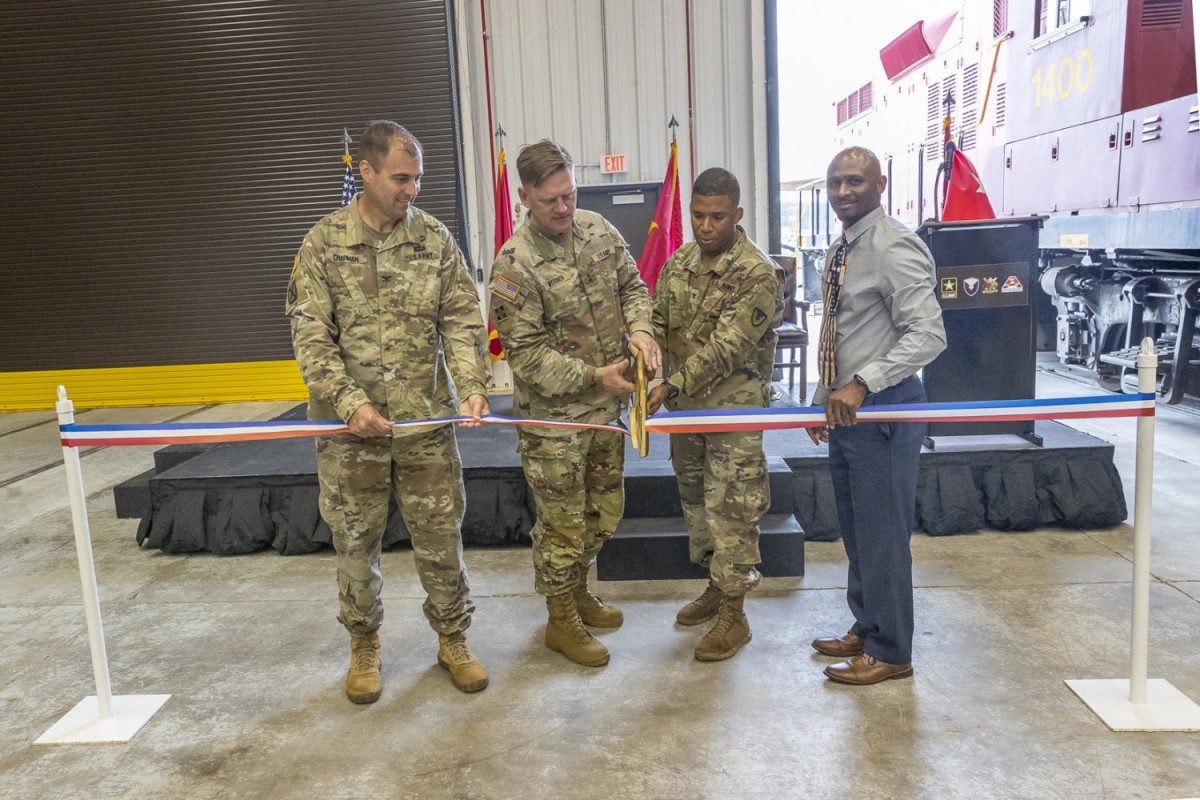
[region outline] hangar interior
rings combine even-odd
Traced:
[[[481,695],[459,694],[438,667],[409,547],[385,553],[384,697],[372,706],[350,706],[342,693],[346,640],[336,616],[335,556],[330,549],[288,558],[269,549],[235,558],[137,547],[137,521],[117,515],[113,488],[153,467],[153,448],[92,447],[82,459],[114,693],[172,695],[128,745],[37,745],[33,742],[94,686],[59,442],[47,389],[69,377],[85,398],[81,419],[97,423],[274,419],[301,399],[281,304],[294,250],[307,227],[339,202],[343,133],[376,116],[408,122],[427,147],[423,206],[451,226],[484,287],[492,254],[494,131],[503,126],[510,168],[520,145],[554,135],[575,154],[581,187],[633,195],[663,178],[675,115],[683,186],[703,167],[721,163],[742,178],[747,231],[759,242],[777,242],[770,58],[773,0],[588,0],[208,2],[168,5],[131,0],[63,10],[21,0],[0,10],[2,140],[23,157],[0,164],[7,193],[4,212],[14,236],[0,256],[9,302],[0,324],[0,519],[0,792],[8,797],[782,798],[823,796],[989,798],[1200,797],[1200,753],[1193,733],[1111,732],[1063,683],[1129,676],[1133,538],[1129,522],[1086,531],[1058,526],[913,539],[918,621],[914,680],[857,688],[829,684],[808,641],[846,627],[846,560],[840,542],[804,542],[804,575],[767,578],[747,604],[755,639],[734,660],[706,665],[691,658],[698,633],[673,625],[674,611],[701,588],[696,580],[603,580],[600,593],[624,607],[627,625],[602,637],[614,660],[599,671],[569,664],[540,644],[544,614],[524,544],[469,548],[465,556],[478,609],[469,639],[493,677]],[[1195,540],[1198,423],[1188,408],[1158,409],[1148,652],[1150,675],[1200,699],[1195,657],[1200,618],[1200,559]],[[1092,419],[1072,426],[1109,443],[1125,497],[1134,498],[1134,421]],[[1040,360],[1036,396],[1067,398],[1097,391]],[[625,155],[625,172],[601,172],[609,154]]]

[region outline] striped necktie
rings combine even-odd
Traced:
[[[824,311],[819,344],[819,374],[821,385],[832,389],[837,378],[836,347],[837,324],[836,319],[841,290],[845,273],[848,242],[843,233],[832,259],[822,279]]]

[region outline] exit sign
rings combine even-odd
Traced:
[[[603,174],[616,173],[623,173],[627,171],[626,164],[626,156],[622,154],[620,155],[607,155],[603,156],[601,168]]]

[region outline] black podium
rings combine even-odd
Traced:
[[[1039,231],[1045,216],[962,222],[927,222],[916,231],[932,252],[936,266],[937,296],[942,307],[948,348],[922,372],[930,402],[1033,399],[1035,390],[1035,314],[1033,296],[1036,287]],[[938,437],[1008,434],[1039,444],[1032,419],[981,423],[930,423],[928,445],[934,447]]]

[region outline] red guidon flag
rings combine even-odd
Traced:
[[[954,149],[950,177],[942,212],[942,221],[984,220],[997,218],[995,214],[977,171],[968,158],[960,150]]]
[[[660,190],[656,209],[638,265],[639,273],[650,291],[654,291],[660,271],[670,256],[683,242],[682,216],[679,186],[677,143],[672,141],[667,172]]]
[[[498,167],[494,194],[495,202],[495,228],[494,255],[497,254],[513,233],[512,213],[506,162],[506,151],[502,148],[498,157]],[[488,322],[488,347],[491,358],[497,362],[506,358],[501,341],[489,315]]]

